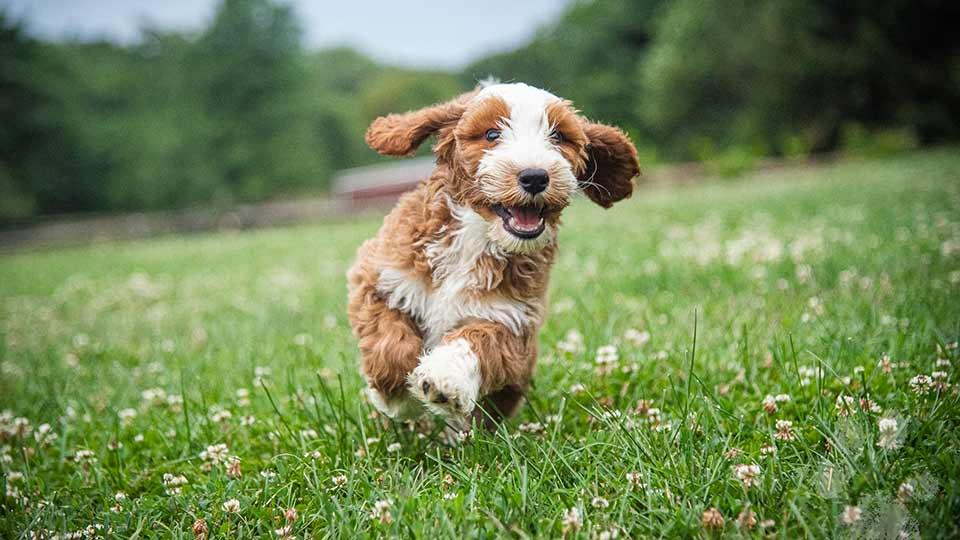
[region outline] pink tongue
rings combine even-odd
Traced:
[[[534,230],[540,225],[540,214],[538,209],[530,207],[515,207],[510,209],[510,213],[513,218],[515,223],[520,227],[526,230]]]

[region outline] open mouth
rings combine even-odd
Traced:
[[[503,226],[506,231],[519,238],[526,239],[532,239],[538,237],[545,229],[545,221],[542,214],[543,209],[533,206],[522,206],[506,207],[500,204],[494,204],[492,210],[503,220]]]

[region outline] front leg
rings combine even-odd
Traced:
[[[527,388],[532,377],[536,356],[536,338],[532,328],[518,336],[501,324],[489,321],[472,321],[446,334],[441,343],[421,357],[419,365],[408,376],[408,388],[430,411],[463,428],[467,424],[478,403],[483,405],[484,412],[497,418],[510,415],[519,403],[520,393]],[[505,392],[515,397],[504,401]],[[505,407],[509,410],[486,410],[491,407],[501,409]],[[491,395],[492,400],[482,400]]]

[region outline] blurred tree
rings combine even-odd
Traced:
[[[300,29],[289,5],[275,0],[222,0],[209,27],[195,34],[145,30],[141,44],[123,47],[107,43],[43,43],[27,37],[17,23],[0,18],[0,223],[39,214],[75,211],[132,210],[251,200],[326,188],[334,170],[381,160],[362,143],[366,126],[378,115],[414,109],[447,99],[490,75],[535,84],[570,99],[590,117],[626,127],[647,158],[704,159],[733,172],[769,153],[796,156],[846,145],[876,150],[920,141],[924,143],[960,139],[960,4],[941,0],[906,1],[746,0],[575,0],[557,21],[542,28],[526,46],[476,61],[458,73],[404,69],[380,65],[348,47],[308,53],[302,49]]]
[[[932,0],[918,3],[898,0],[879,3],[862,1],[844,2],[777,0],[759,3],[742,0],[678,0],[659,18],[652,47],[638,71],[642,89],[635,102],[642,119],[676,158],[686,156],[706,138],[721,146],[748,145],[761,152],[788,153],[797,136],[807,150],[825,150],[837,147],[844,124],[855,121],[871,128],[910,126],[927,142],[957,137],[960,111],[960,34],[954,30],[960,22],[958,3]]]
[[[0,222],[22,219],[37,211],[62,212],[95,208],[101,203],[101,192],[95,184],[89,181],[87,152],[81,147],[81,141],[65,122],[66,106],[53,91],[55,87],[52,82],[63,67],[45,55],[43,45],[26,36],[20,26],[0,13],[0,123],[3,127],[0,131]]]
[[[506,81],[521,81],[543,87],[569,99],[586,114],[597,119],[616,123],[643,137],[642,124],[633,104],[640,91],[639,81],[634,75],[652,40],[655,20],[666,4],[661,0],[638,0],[626,2],[612,0],[592,1],[579,0],[573,3],[559,20],[541,30],[529,44],[514,51],[494,55],[473,63],[464,70],[464,77],[471,81],[494,76]]]
[[[195,88],[212,130],[205,146],[208,158],[217,164],[223,181],[215,197],[227,199],[256,200],[276,192],[296,188],[329,174],[328,164],[324,161],[313,120],[305,113],[311,90],[307,85],[307,69],[300,44],[301,34],[290,6],[274,4],[265,0],[224,0],[208,30],[202,35],[186,63],[193,68]]]
[[[360,106],[363,120],[367,124],[378,116],[418,109],[428,105],[448,100],[467,89],[448,73],[427,71],[409,71],[390,68],[382,70],[368,82],[360,99]]]

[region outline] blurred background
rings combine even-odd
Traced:
[[[37,235],[36,225],[58,219],[161,211],[173,225],[139,221],[145,232],[223,226],[227,214],[239,227],[315,218],[388,203],[430,167],[429,159],[404,166],[355,169],[384,162],[362,142],[365,128],[378,115],[412,109],[454,96],[489,76],[537,85],[569,99],[589,117],[624,127],[635,140],[646,170],[692,163],[713,176],[734,176],[771,160],[801,160],[840,153],[878,155],[958,140],[960,129],[960,3],[934,0],[840,1],[645,0],[434,2],[215,0],[151,2],[147,0],[0,0],[0,225],[11,242]]]

